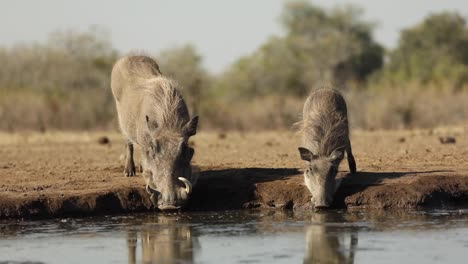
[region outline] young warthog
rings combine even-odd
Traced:
[[[331,205],[335,192],[339,185],[335,180],[338,170],[339,165],[343,158],[346,149],[349,166],[351,173],[356,173],[356,164],[353,156],[349,137],[349,133],[346,104],[344,99],[338,91],[333,89],[319,89],[312,92],[306,100],[303,110],[303,118],[299,125],[302,136],[303,146],[298,148],[302,159],[308,162],[304,175],[305,183],[312,195],[312,203],[315,208],[325,208]]]
[[[142,151],[142,159],[143,175],[146,182],[146,188],[151,197],[152,202],[162,210],[172,210],[179,209],[187,200],[192,190],[192,186],[196,181],[196,175],[192,173],[190,162],[194,153],[193,149],[188,146],[188,138],[196,134],[198,119],[197,115],[190,119],[187,107],[174,82],[162,76],[157,63],[151,58],[144,56],[130,56],[119,59],[112,69],[111,86],[116,103],[120,128],[123,134],[128,141],[124,173],[127,177],[135,175],[135,164],[133,158],[133,144],[140,146]]]

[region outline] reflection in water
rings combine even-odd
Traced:
[[[356,262],[373,264],[377,258],[389,260],[395,263],[407,263],[409,255],[412,263],[464,263],[468,246],[468,209],[407,212],[359,212],[329,211],[317,214],[311,211],[269,211],[257,210],[177,214],[173,215],[155,213],[97,217],[53,219],[44,221],[0,221],[0,263],[23,263],[27,262],[62,263],[250,263],[353,263],[356,253]],[[359,234],[359,251],[357,251],[358,231],[364,231]],[[203,251],[199,244],[203,242]]]
[[[344,219],[339,219],[339,215],[324,213],[317,213],[312,215],[312,224],[306,228],[306,251],[303,263],[311,264],[314,263],[345,263],[350,264],[354,263],[354,258],[357,245],[358,244],[357,231],[351,230],[351,232],[343,232],[344,230],[329,224],[332,223],[341,223],[345,221]]]
[[[196,237],[192,235],[192,228],[187,223],[183,223],[184,220],[175,216],[168,216],[160,215],[152,219],[153,224],[142,227],[140,231],[129,231],[127,240],[128,250],[128,263],[131,264],[137,263],[137,250],[138,244],[141,248],[142,263],[193,263],[194,257],[194,249],[198,248],[198,241]]]

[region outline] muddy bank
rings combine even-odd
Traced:
[[[230,169],[208,170],[204,171],[190,202],[185,210],[190,211],[202,211],[253,208],[284,209],[310,209],[310,196],[302,184],[302,179],[297,169],[279,169],[250,168],[246,169]],[[411,176],[415,178],[411,183],[389,184],[380,184],[374,180],[382,175],[367,172],[362,172],[352,177],[347,177],[337,193],[334,208],[365,209],[411,209],[425,207],[438,207],[464,205],[468,205],[468,181],[466,177],[453,175],[447,176],[428,175],[424,176]],[[34,196],[13,197],[4,194],[0,195],[0,218],[58,217],[60,216],[87,215],[138,212],[155,210],[142,186],[140,187],[124,187],[106,191],[96,192],[82,192],[78,194],[53,194]],[[393,173],[384,176],[395,176]]]
[[[0,218],[54,217],[116,213],[141,212],[154,209],[144,189],[142,177],[127,178],[123,176],[122,156],[123,143],[118,134],[105,133],[110,141],[103,143],[98,140],[103,133],[85,134],[59,133],[42,135],[30,134],[0,135]],[[457,144],[442,145],[437,138],[441,135],[422,131],[386,132],[357,132],[352,135],[359,173],[353,176],[347,175],[346,163],[342,164],[340,176],[345,178],[335,198],[335,207],[355,210],[374,209],[411,209],[421,207],[468,206],[468,165],[464,158],[468,156],[468,146],[464,130],[444,133],[457,136]],[[186,210],[202,211],[250,208],[291,209],[310,209],[310,196],[302,183],[301,169],[302,164],[296,152],[297,143],[294,134],[287,132],[253,133],[202,133],[194,138],[192,143],[196,148],[195,164],[200,166],[202,173]]]

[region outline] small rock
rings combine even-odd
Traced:
[[[403,137],[400,137],[398,140],[398,142],[403,143],[407,140]]]
[[[110,143],[110,139],[109,138],[105,136],[102,136],[98,138],[98,143],[102,145],[105,145]]]
[[[221,132],[221,133],[218,134],[218,138],[221,139],[225,139],[227,137],[226,133]]]
[[[455,137],[447,136],[445,137],[439,137],[439,140],[441,144],[455,144],[456,142],[456,141]]]

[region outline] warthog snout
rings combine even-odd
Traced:
[[[314,208],[320,210],[327,209],[331,206],[327,204],[317,204],[319,205],[315,205]]]
[[[321,190],[323,191],[314,192],[315,196],[316,197],[312,197],[311,201],[314,209],[320,210],[330,208],[333,202],[333,191],[332,193],[331,191],[332,195],[325,195],[331,192],[325,190]]]
[[[163,189],[165,191],[158,191],[157,187],[149,181],[146,186],[146,191],[150,196],[151,201],[153,205],[158,207],[158,209],[165,211],[172,210],[176,210],[180,209],[184,205],[192,191],[192,183],[184,177],[178,177],[177,180],[183,183],[184,187],[176,186],[175,190],[171,190]]]

